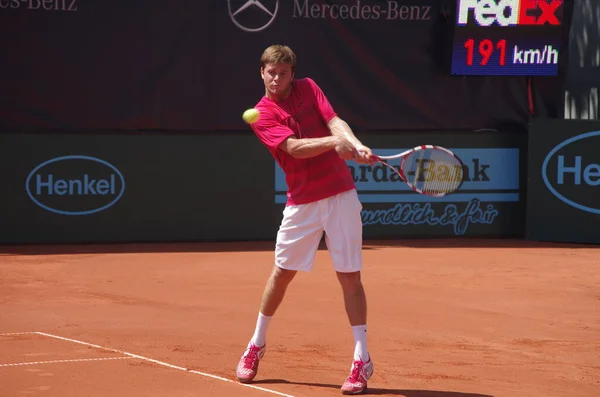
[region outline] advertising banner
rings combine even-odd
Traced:
[[[179,134],[138,133],[56,134],[0,134],[0,173],[3,179],[2,199],[0,209],[0,243],[80,243],[166,241],[274,240],[282,218],[285,179],[268,152],[253,135],[225,134],[177,135]],[[465,163],[467,178],[460,192],[442,199],[428,198],[411,192],[382,167],[369,167],[348,161],[362,202],[365,238],[459,236],[518,236],[524,233],[523,173],[525,137],[507,132],[447,133],[414,132],[368,135],[362,141],[381,154],[399,151],[419,144],[434,143],[456,150]]]
[[[382,155],[397,154],[413,146],[395,146],[394,142],[402,141],[407,142],[435,143],[447,147],[461,158],[465,166],[466,178],[460,190],[452,195],[437,198],[415,193],[388,168],[382,165],[370,166],[348,161],[363,207],[362,215],[365,238],[390,237],[474,236],[518,236],[524,232],[524,219],[522,191],[523,137],[507,135],[505,139],[498,139],[498,134],[471,134],[457,133],[453,140],[433,133],[400,134],[401,137],[379,136],[375,139],[380,146],[371,146],[374,153]],[[275,186],[274,203],[285,204],[287,187],[284,173],[275,162]]]
[[[525,1],[515,0],[496,2],[469,0],[457,0],[457,14],[453,46],[452,63],[452,73],[460,75],[510,75],[533,76],[543,75],[554,76],[558,74],[559,55],[566,53],[561,50],[567,39],[564,28],[565,24],[564,0]]]
[[[582,243],[600,243],[600,157],[598,153],[600,148],[600,122],[591,120],[564,120],[534,119],[531,125],[529,136],[527,197],[527,238],[537,240]]]
[[[274,239],[279,212],[274,208],[271,198],[273,171],[268,157],[254,137],[230,134],[222,136],[211,135],[187,136],[172,134],[45,134],[0,134],[0,173],[3,179],[0,213],[0,243],[53,243],[167,241]]]

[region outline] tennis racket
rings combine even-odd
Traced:
[[[464,179],[465,169],[459,157],[449,150],[440,146],[428,145],[421,145],[395,155],[381,156],[373,155],[373,159],[389,168],[398,174],[403,181],[414,191],[420,194],[437,197],[449,195],[460,189]],[[393,163],[399,163],[398,167],[394,167]]]

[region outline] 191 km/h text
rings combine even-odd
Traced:
[[[558,50],[551,45],[544,45],[540,47],[525,47],[517,45],[507,48],[507,41],[504,39],[493,41],[489,39],[484,39],[477,41],[473,39],[468,39],[463,46],[467,49],[466,58],[466,65],[471,66],[476,62],[482,66],[487,66],[494,55],[498,55],[497,65],[504,66],[509,62],[513,65],[524,64],[558,64]]]

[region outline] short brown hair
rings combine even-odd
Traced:
[[[295,72],[296,64],[296,56],[294,52],[290,47],[283,45],[272,45],[265,49],[261,57],[261,68],[264,68],[266,65],[280,63],[287,64],[291,65],[291,69],[293,74]]]

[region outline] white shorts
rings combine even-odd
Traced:
[[[353,189],[316,202],[306,204],[286,206],[283,212],[283,219],[277,235],[275,254],[275,263],[278,267],[289,270],[311,271],[320,241],[324,233],[328,250],[336,271],[348,273],[362,270],[362,224],[361,215],[362,205],[359,201],[357,191]]]

